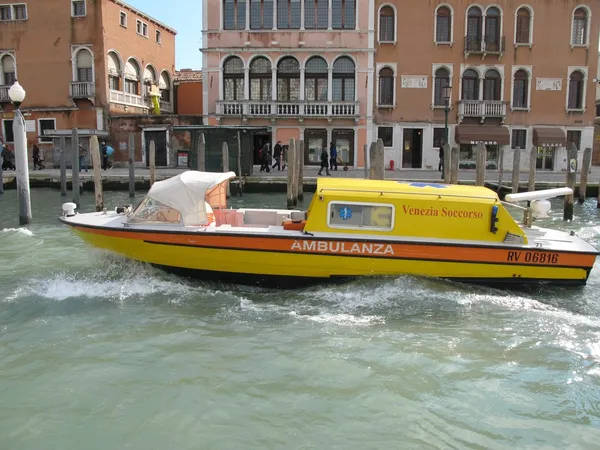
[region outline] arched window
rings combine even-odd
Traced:
[[[469,51],[482,51],[482,12],[480,8],[473,6],[468,10],[467,19],[466,49]]]
[[[391,68],[386,67],[379,70],[379,91],[378,106],[394,106],[394,74]]]
[[[435,73],[434,102],[434,106],[445,106],[444,91],[444,87],[450,85],[450,74],[447,68],[442,67],[437,69]]]
[[[299,63],[294,57],[285,57],[279,61],[277,68],[277,89],[278,101],[299,101],[300,85],[300,72]]]
[[[77,52],[75,59],[76,69],[76,82],[93,82],[93,60],[92,53],[86,49],[82,49]]]
[[[120,84],[121,76],[121,65],[119,56],[113,52],[109,52],[107,56],[108,79],[109,83],[109,90],[121,91],[121,82]]]
[[[348,57],[345,56],[337,58],[333,65],[333,72],[332,101],[345,101],[350,102],[355,100],[355,63]]]
[[[305,100],[310,101],[327,101],[328,87],[328,67],[327,63],[322,57],[310,57],[306,64],[305,73]]]
[[[515,72],[514,76],[513,85],[513,100],[512,104],[513,108],[528,108],[528,90],[529,80],[528,73],[522,69]]]
[[[462,80],[462,100],[479,100],[479,79],[478,75],[476,71],[472,69],[468,69],[463,73]]]
[[[124,72],[125,82],[124,91],[129,94],[140,95],[140,91],[139,87],[140,83],[140,68],[136,60],[130,58],[125,65],[125,74]]]
[[[251,62],[249,75],[250,79],[250,100],[267,101],[272,100],[272,70],[271,63],[266,57],[257,57]]]
[[[449,8],[445,6],[442,6],[437,9],[436,16],[436,43],[451,43],[451,35],[452,23],[451,12]]]
[[[171,100],[171,81],[169,73],[164,70],[161,74],[159,82],[159,88],[161,96],[161,101],[169,103]]]
[[[516,29],[515,42],[519,44],[530,44],[531,42],[530,36],[531,30],[531,17],[530,12],[528,8],[522,7],[517,11],[516,18]]]
[[[385,6],[380,9],[379,16],[379,42],[395,42],[395,16],[393,8],[390,6]]]
[[[572,33],[572,45],[583,45],[587,44],[588,13],[586,9],[582,7],[575,9],[573,16]]]
[[[569,80],[568,109],[580,110],[583,109],[583,105],[584,77],[583,73],[579,71],[575,71],[571,73]]]
[[[501,100],[501,77],[499,72],[495,69],[491,69],[486,72],[484,80],[484,95],[483,99],[486,100],[497,101]]]
[[[244,30],[246,26],[246,0],[223,0],[223,28],[226,30]]]
[[[224,92],[224,100],[233,101],[240,101],[244,99],[244,66],[243,61],[238,57],[232,56],[226,59],[223,66]]]
[[[1,84],[5,86],[12,86],[14,83],[16,78],[15,73],[15,62],[14,58],[10,55],[4,55],[0,62],[2,66],[2,77]]]
[[[485,50],[491,52],[498,52],[502,51],[500,29],[501,31],[501,15],[499,9],[495,7],[491,7],[486,11],[485,34]]]

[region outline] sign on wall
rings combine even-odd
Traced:
[[[427,88],[427,82],[428,78],[427,76],[413,75],[402,75],[401,80],[401,88]]]
[[[36,132],[36,124],[35,120],[25,120],[25,126],[26,132]]]
[[[536,78],[536,90],[541,91],[562,91],[562,78]]]

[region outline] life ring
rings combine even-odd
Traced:
[[[216,221],[214,212],[212,208],[208,202],[205,202],[205,208],[207,217],[207,221],[206,226],[209,227],[216,227]]]

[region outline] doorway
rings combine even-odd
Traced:
[[[423,133],[423,129],[403,129],[402,168],[422,168],[422,153]]]
[[[550,147],[537,147],[536,169],[541,170],[547,170],[552,171],[554,167],[554,159],[555,149]]]
[[[158,130],[156,131],[144,131],[144,136],[146,159],[146,166],[149,167],[150,158],[149,156],[150,144],[154,140],[155,146],[155,167],[168,167],[167,146],[167,130]]]
[[[332,132],[332,141],[337,148],[338,162],[346,166],[354,166],[354,129],[334,129]]]
[[[271,135],[268,133],[256,133],[253,137],[253,164],[258,165],[262,164],[260,157],[260,149],[262,149],[265,144],[271,142]]]

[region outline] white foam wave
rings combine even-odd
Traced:
[[[357,316],[349,314],[335,314],[323,312],[317,315],[304,316],[291,312],[290,315],[298,318],[302,318],[319,323],[329,323],[348,326],[367,326],[379,323],[385,323],[385,318],[380,316],[374,315]]]
[[[3,228],[5,229],[0,230],[0,232],[5,233],[19,233],[23,235],[31,237],[34,236],[33,232],[30,230],[26,228]]]

